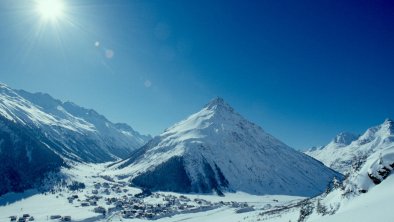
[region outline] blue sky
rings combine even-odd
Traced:
[[[260,125],[267,131],[295,148],[303,148],[326,143],[340,131],[350,131],[361,133],[368,127],[379,124],[387,117],[394,118],[394,95],[393,91],[394,69],[394,4],[389,1],[304,1],[258,0],[254,1],[212,0],[185,1],[181,0],[162,1],[144,0],[63,0],[66,7],[64,15],[55,22],[44,21],[36,11],[34,0],[1,0],[0,5],[0,80],[14,88],[45,92],[63,100],[69,100],[83,106],[95,109],[113,121],[128,123],[140,132],[155,135],[174,123],[197,111],[213,97],[221,96],[246,118]]]

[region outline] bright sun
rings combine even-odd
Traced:
[[[65,8],[64,2],[61,0],[36,0],[36,9],[43,19],[48,20],[57,20],[63,16]]]

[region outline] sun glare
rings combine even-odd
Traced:
[[[57,20],[63,16],[65,8],[64,2],[61,0],[37,0],[36,3],[36,9],[43,19],[48,20]]]

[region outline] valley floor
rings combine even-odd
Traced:
[[[119,200],[127,198],[133,199],[135,206],[161,206],[161,212],[156,213],[155,221],[162,222],[178,222],[182,221],[195,222],[209,222],[224,221],[228,222],[249,221],[257,221],[280,222],[298,221],[300,213],[299,203],[306,198],[300,197],[271,195],[259,196],[242,193],[227,193],[224,198],[216,195],[200,195],[194,194],[188,195],[166,192],[158,192],[151,195],[134,198],[134,195],[141,193],[140,189],[129,187],[121,181],[103,176],[107,165],[95,165],[76,165],[71,169],[65,169],[61,172],[74,181],[83,182],[87,188],[76,191],[58,187],[53,192],[41,193],[35,190],[30,190],[22,194],[10,193],[0,197],[0,222],[10,221],[9,217],[14,215],[19,217],[26,213],[34,217],[36,221],[59,221],[59,219],[51,220],[50,217],[55,215],[64,216],[71,216],[72,221],[86,222],[95,221],[103,222],[108,221],[148,221],[145,216],[141,218],[125,218],[124,211],[131,211],[133,205],[127,206],[123,201],[123,206],[119,207]],[[313,214],[308,217],[306,221],[330,222],[335,221],[377,221],[386,222],[393,221],[394,215],[391,211],[394,194],[394,177],[391,176],[365,194],[350,199],[336,200],[341,203],[341,207],[334,215],[324,216]],[[104,216],[96,210],[101,205],[108,213]],[[102,196],[98,200],[92,202],[92,197]],[[81,206],[86,202],[88,206]],[[102,184],[99,188],[96,184]],[[77,195],[78,197],[70,198]]]
[[[110,198],[118,200],[126,197],[133,198],[135,194],[141,193],[141,189],[125,186],[122,181],[118,181],[114,178],[110,178],[103,176],[106,168],[105,164],[93,164],[85,165],[79,164],[70,169],[63,169],[62,173],[72,180],[84,183],[87,188],[76,191],[58,187],[52,192],[41,193],[36,190],[30,190],[23,193],[10,193],[0,197],[0,221],[10,221],[9,217],[14,216],[21,217],[24,213],[34,217],[35,221],[59,221],[59,219],[51,220],[51,216],[71,216],[72,221],[88,222],[93,221],[147,221],[147,218],[124,218],[121,208],[116,208],[117,201],[108,201]],[[259,212],[281,206],[300,201],[303,197],[273,195],[261,196],[252,195],[244,193],[228,193],[223,197],[215,195],[205,195],[191,194],[185,195],[168,192],[157,192],[150,196],[136,199],[136,201],[147,206],[165,205],[171,202],[176,207],[182,205],[189,205],[190,209],[184,210],[176,210],[161,214],[160,217],[155,218],[157,222],[196,221],[256,221],[259,216]],[[96,203],[86,206],[82,206],[82,203],[89,203],[89,197],[93,196],[103,196]],[[95,213],[95,208],[101,206],[106,209],[108,213],[104,216],[100,213]],[[97,183],[102,184],[109,184],[108,188],[101,187],[97,189]],[[79,196],[72,201],[69,198],[75,195]],[[98,194],[94,194],[97,190]]]

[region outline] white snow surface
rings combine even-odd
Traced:
[[[392,212],[392,202],[394,198],[394,177],[390,176],[384,181],[379,185],[374,187],[367,193],[356,197],[350,200],[342,200],[342,206],[339,211],[335,214],[331,216],[313,218],[309,221],[324,222],[344,222],[351,221],[368,222],[373,221],[386,222],[390,222],[394,220],[394,216]]]
[[[368,158],[363,167],[356,171],[354,170],[344,182],[344,189],[336,189],[331,192],[327,196],[323,195],[319,198],[324,206],[338,206],[338,210],[332,215],[327,215],[323,216],[315,212],[309,217],[307,221],[320,221],[325,222],[331,221],[335,222],[348,221],[361,221],[359,222],[375,221],[390,222],[394,220],[394,216],[391,209],[392,201],[394,198],[394,177],[392,172],[393,168],[389,165],[394,163],[394,149],[392,147],[377,155],[375,153]],[[387,178],[383,179],[380,184],[374,184],[368,176],[368,172],[377,175],[377,171],[381,169],[382,166],[386,166],[391,172]],[[362,189],[366,190],[366,193],[358,193]]]
[[[33,189],[20,194],[16,193],[9,193],[0,197],[0,221],[9,221],[8,217],[13,215],[18,216],[27,213],[34,217],[36,221],[57,221],[48,219],[51,215],[72,216],[73,221],[87,222],[91,221],[104,222],[136,221],[140,222],[149,221],[145,219],[126,219],[121,217],[121,209],[102,218],[99,213],[94,213],[95,206],[80,207],[86,196],[91,196],[95,183],[109,182],[99,176],[108,174],[107,164],[85,164],[75,163],[68,169],[63,167],[62,171],[70,180],[82,182],[87,186],[84,190],[77,191],[59,190],[54,193],[42,194]],[[293,205],[304,199],[304,197],[276,195],[253,195],[241,192],[233,193],[225,193],[225,196],[193,194],[180,194],[168,192],[157,192],[163,195],[185,196],[192,200],[197,198],[212,202],[232,202],[245,203],[253,207],[254,211],[243,213],[237,213],[237,208],[226,206],[200,212],[179,214],[154,220],[160,222],[175,222],[179,221],[196,222],[202,221],[213,222],[219,221],[236,222],[242,221],[253,222],[258,221],[277,222],[298,221],[300,212],[298,207],[288,209],[275,214],[264,214],[270,211]],[[326,222],[357,221],[364,222],[373,221],[392,222],[394,217],[391,212],[391,203],[394,196],[393,188],[394,182],[394,177],[390,176],[379,185],[373,187],[365,194],[343,198],[341,190],[335,190],[323,199],[322,203],[328,206],[339,203],[341,208],[333,215],[321,215],[314,213],[308,217],[306,221]],[[115,205],[105,205],[104,198],[119,197],[126,195],[133,195],[142,191],[137,188],[127,187],[128,191],[117,194],[113,191],[108,195],[98,192],[104,197],[96,204],[108,210]],[[163,200],[150,197],[144,198],[144,203],[165,204]],[[81,200],[69,204],[66,198],[77,193]],[[108,183],[117,185],[118,179],[113,182]]]
[[[358,138],[355,136],[346,136],[351,139],[346,141],[346,143],[338,142],[337,138],[345,134],[340,134],[334,140],[324,147],[318,148],[314,148],[305,152],[307,154],[322,162],[327,166],[341,173],[347,173],[353,162],[359,159],[364,159],[373,153],[379,152],[394,145],[394,125],[392,120],[386,119],[381,125],[370,128],[362,135]]]
[[[346,160],[350,161],[349,165],[343,164],[342,171],[347,173],[348,177],[344,180],[342,185],[331,192],[317,197],[324,206],[328,209],[337,207],[339,209],[332,215],[322,215],[316,212],[309,216],[307,221],[381,221],[385,222],[394,221],[394,217],[390,208],[394,195],[393,187],[394,183],[393,171],[394,165],[393,120],[386,119],[383,124],[369,129],[359,138],[351,143],[340,148],[336,147],[331,154],[334,158],[338,158],[342,155],[342,161]],[[321,150],[320,156],[330,148],[328,146]],[[329,156],[324,160],[329,160]],[[331,153],[325,153],[327,155]]]
[[[148,144],[143,154],[129,165],[124,167],[128,160],[123,161],[112,167],[114,169],[113,174],[123,177],[127,176],[131,177],[153,169],[157,166],[175,156],[182,156],[184,159],[186,172],[193,183],[197,183],[199,177],[204,174],[203,164],[205,160],[214,170],[216,165],[228,181],[230,190],[239,191],[256,194],[282,194],[306,196],[316,195],[323,191],[334,176],[340,176],[312,158],[291,148],[267,133],[260,127],[248,121],[236,112],[226,103],[220,97],[212,101],[200,111],[169,128],[163,133]]]

